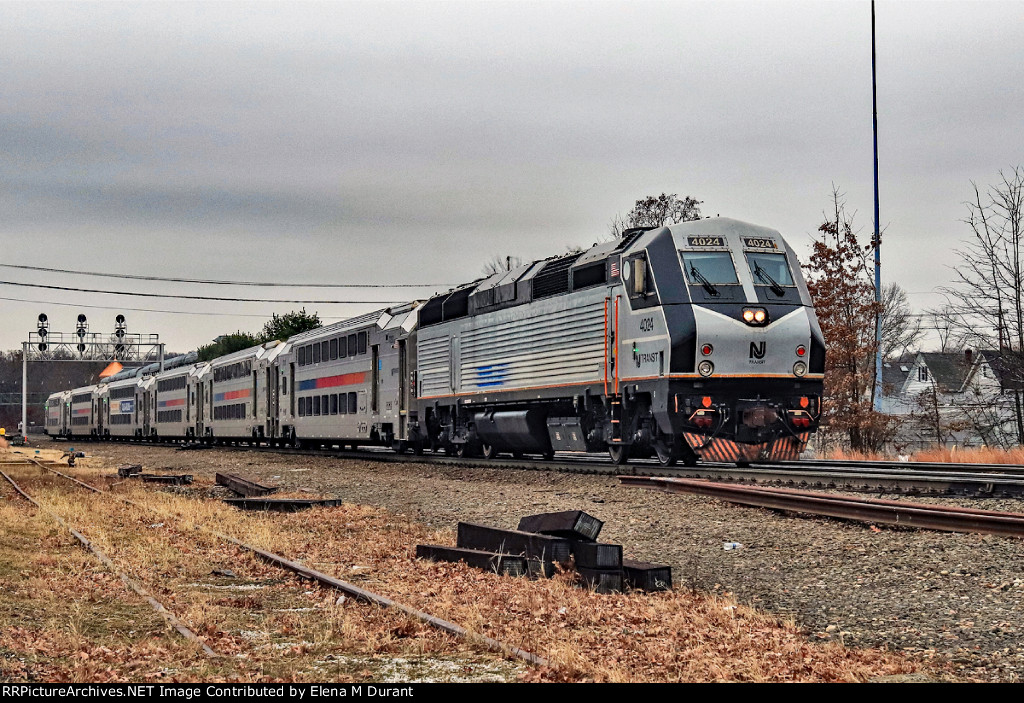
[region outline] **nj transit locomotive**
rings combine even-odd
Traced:
[[[623,238],[585,251],[526,264],[421,301],[382,310],[208,362],[185,364],[164,373],[152,368],[124,372],[108,384],[57,394],[48,401],[47,428],[50,435],[72,437],[196,438],[214,442],[242,441],[305,445],[370,444],[484,456],[607,451],[614,462],[623,464],[631,456],[657,456],[662,463],[797,458],[818,426],[825,353],[822,337],[795,254],[777,231],[724,217],[627,231]],[[128,406],[112,396],[134,396]]]

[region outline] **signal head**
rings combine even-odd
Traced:
[[[47,315],[44,313],[40,313],[38,317],[38,322],[41,324],[47,323],[48,319]]]
[[[85,323],[87,319],[85,315],[86,314],[79,314],[77,318],[77,320],[80,325]]]
[[[118,314],[115,319],[116,323],[119,325],[121,325],[125,323],[125,318],[123,314]]]

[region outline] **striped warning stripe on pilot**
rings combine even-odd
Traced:
[[[804,432],[795,437],[778,438],[769,442],[754,444],[742,444],[731,440],[720,438],[709,439],[697,433],[684,433],[683,436],[692,449],[703,459],[723,462],[754,461],[762,457],[777,460],[796,460],[806,447],[810,432]]]

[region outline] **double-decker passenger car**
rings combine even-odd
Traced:
[[[273,425],[271,395],[274,376],[270,371],[272,362],[284,347],[283,342],[273,341],[212,360],[197,376],[197,403],[202,404],[202,410],[197,413],[200,436],[220,442],[225,441],[251,440],[260,441],[271,437]]]
[[[338,443],[351,445],[376,444],[403,448],[409,439],[409,415],[412,397],[411,380],[415,362],[413,345],[408,342],[415,329],[417,307],[414,303],[368,314],[294,336],[275,362],[279,376],[280,404],[278,409],[281,437],[300,444]]]
[[[68,436],[70,427],[70,405],[71,391],[59,391],[49,396],[44,406],[45,426],[45,433],[51,437]]]
[[[142,381],[138,376],[125,374],[127,377],[113,380],[106,384],[106,425],[104,436],[116,439],[122,439],[136,437],[141,433],[138,420],[141,408],[145,401],[143,397],[140,385]]]

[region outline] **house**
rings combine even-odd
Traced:
[[[1024,366],[1016,353],[991,350],[978,351],[966,350],[962,353],[925,352],[884,363],[882,409],[901,420],[895,443],[898,449],[916,449],[937,444],[967,446],[1013,446],[1019,444],[1018,415],[1024,415],[1024,408],[1018,409],[1024,390]]]

